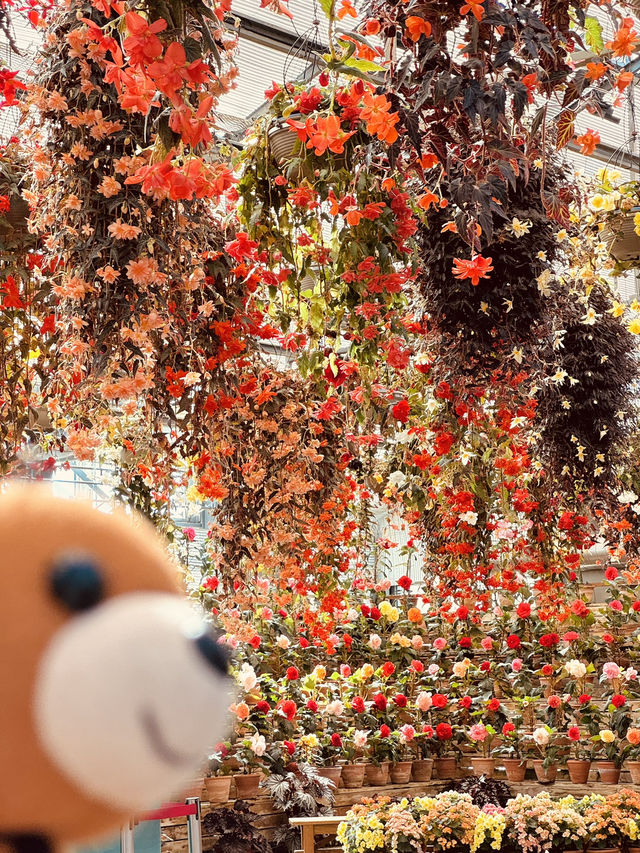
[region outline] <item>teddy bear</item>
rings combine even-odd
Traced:
[[[149,522],[118,512],[105,514],[82,502],[56,498],[44,485],[9,488],[0,498],[0,769],[0,850],[16,853],[48,853],[75,842],[98,838],[139,812],[152,808],[189,785],[209,748],[225,734],[227,708],[233,699],[226,651],[181,591],[175,567]]]

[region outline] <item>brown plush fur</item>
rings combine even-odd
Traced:
[[[41,655],[54,633],[72,616],[50,596],[47,578],[55,556],[73,549],[92,553],[105,570],[108,597],[135,590],[179,591],[176,575],[153,529],[144,522],[133,522],[123,514],[106,515],[82,503],[53,498],[45,488],[13,489],[0,498],[0,606],[2,613],[0,629],[0,805],[0,852],[5,853],[6,837],[12,834],[41,833],[55,845],[95,837],[123,823],[126,816],[88,798],[60,774],[41,749],[33,718],[33,686]]]

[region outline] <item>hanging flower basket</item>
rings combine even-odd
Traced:
[[[626,263],[640,260],[640,236],[635,232],[634,215],[640,211],[640,207],[633,207],[625,217],[617,220],[615,224],[609,225],[602,231],[602,241],[608,244],[611,257],[619,263]]]
[[[276,163],[281,166],[287,163],[294,155],[296,145],[299,141],[297,134],[284,120],[271,126],[268,132],[269,147],[272,155]]]

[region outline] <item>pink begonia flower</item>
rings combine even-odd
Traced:
[[[379,635],[375,634],[371,634],[369,638],[368,644],[372,650],[377,650],[381,647],[382,641]]]
[[[433,676],[437,674],[440,670],[440,667],[436,664],[430,664],[427,671],[429,675]]]
[[[411,639],[411,643],[414,650],[420,650],[424,647],[424,642],[421,636],[415,634]]]
[[[513,671],[517,673],[521,671],[523,664],[523,660],[519,658],[515,658],[512,662],[511,666]]]
[[[353,736],[353,740],[354,744],[357,748],[361,748],[365,747],[368,739],[369,730],[360,730],[356,729]]]
[[[349,677],[351,674],[351,668],[349,665],[345,664],[341,664],[340,667],[340,675],[345,678]]]
[[[493,645],[493,641],[490,637],[486,637],[482,639],[481,644],[482,648],[487,651],[492,649]]]
[[[433,645],[436,650],[441,651],[445,649],[447,644],[446,639],[442,637],[439,637],[434,640]]]
[[[431,708],[432,704],[431,694],[424,691],[421,691],[416,698],[416,705],[419,710],[423,712],[427,711]]]
[[[261,611],[261,618],[266,621],[270,621],[273,617],[273,611],[271,608],[264,606]]]
[[[185,538],[192,542],[196,539],[196,533],[194,527],[185,527],[182,531]]]
[[[326,705],[326,714],[334,716],[339,716],[343,714],[344,710],[344,705],[340,700],[336,699]]]
[[[256,582],[257,587],[260,592],[265,593],[269,590],[270,583],[267,578],[259,577]]]
[[[612,680],[620,677],[621,671],[620,667],[614,662],[610,661],[603,665],[603,674],[608,680]]]
[[[341,644],[341,638],[336,634],[331,634],[329,637],[329,643],[333,646],[335,647]]]
[[[391,581],[387,579],[383,579],[383,580],[376,584],[375,591],[388,591],[391,585]]]
[[[623,605],[621,601],[617,600],[612,600],[610,603],[610,608],[614,610],[615,611],[619,612],[623,610]]]
[[[401,727],[400,732],[405,741],[411,741],[415,737],[416,731],[414,727],[410,724],[406,724]]]
[[[632,667],[628,667],[623,673],[624,677],[627,681],[636,680],[638,675],[638,671]]]
[[[486,738],[488,734],[486,727],[483,724],[479,723],[472,726],[469,731],[469,735],[472,740],[479,742],[483,742]]]

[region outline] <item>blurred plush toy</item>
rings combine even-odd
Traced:
[[[53,498],[44,487],[10,489],[0,500],[0,849],[23,853],[43,853],[67,843],[99,836],[139,811],[150,808],[189,785],[207,749],[223,735],[231,690],[225,653],[179,590],[176,573],[150,525],[133,522],[123,514],[104,514],[85,504]]]

